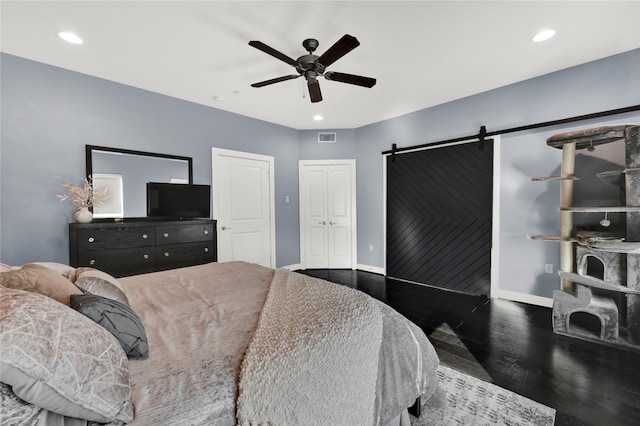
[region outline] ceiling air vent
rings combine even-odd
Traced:
[[[318,143],[336,143],[336,133],[334,132],[319,132],[318,135]]]

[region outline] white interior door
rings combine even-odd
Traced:
[[[301,262],[304,268],[355,268],[356,263],[355,234],[355,160],[333,160],[336,162],[300,161],[301,238]]]
[[[275,268],[275,237],[274,204],[273,157],[235,151],[212,148],[213,210],[218,232],[218,258],[219,262],[240,260]]]
[[[299,198],[303,203],[302,213],[304,218],[303,223],[304,240],[306,243],[302,245],[304,252],[304,260],[303,265],[307,268],[328,268],[328,244],[327,221],[327,179],[326,166],[322,165],[315,166],[310,164],[304,168],[304,172],[301,175],[303,187],[303,196]]]
[[[326,228],[328,232],[328,262],[329,268],[349,268],[353,267],[352,256],[352,202],[351,165],[329,165],[327,169],[327,213],[328,223]]]

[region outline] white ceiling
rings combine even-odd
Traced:
[[[0,2],[1,24],[1,48],[3,52],[297,129],[333,129],[357,127],[640,47],[640,1],[373,1],[40,1],[4,1]],[[256,89],[249,84],[294,73],[294,68],[248,45],[249,40],[259,40],[293,58],[306,54],[300,43],[307,38],[317,38],[321,44],[315,54],[320,55],[344,34],[355,35],[362,44],[327,69],[377,78],[377,85],[369,89],[319,78],[324,100],[312,105],[302,78]],[[557,31],[556,37],[544,43],[532,43],[531,38],[538,31],[549,26]],[[56,37],[57,31],[72,31],[84,38],[84,45],[71,45]],[[311,120],[316,113],[326,117],[321,123]]]

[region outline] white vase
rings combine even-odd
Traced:
[[[77,223],[88,223],[92,221],[93,217],[93,216],[92,212],[88,210],[88,207],[79,207],[74,214],[74,218]]]

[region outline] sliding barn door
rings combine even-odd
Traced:
[[[395,162],[390,155],[387,160],[387,276],[475,295],[488,295],[490,291],[492,226],[493,150],[493,142],[485,142],[482,150],[477,143],[460,144],[395,155]]]

